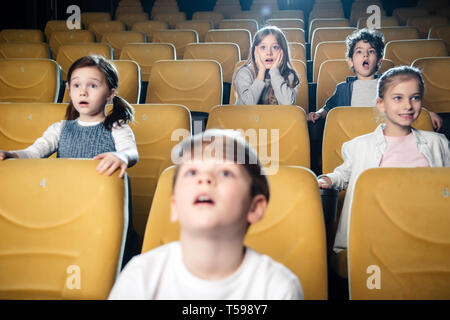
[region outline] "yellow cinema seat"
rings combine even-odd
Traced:
[[[314,57],[316,48],[319,43],[325,41],[345,41],[347,36],[354,32],[354,31],[358,29],[351,27],[321,27],[315,29],[312,35],[311,40],[311,57]]]
[[[236,43],[240,49],[241,59],[247,59],[249,55],[250,50],[252,41],[251,37],[251,33],[246,29],[216,29],[208,31],[205,38],[205,42],[229,42]]]
[[[260,253],[266,254],[287,267],[299,278],[303,289],[305,299],[327,299],[327,273],[325,228],[319,191],[315,175],[309,169],[292,166],[281,166],[275,175],[268,175],[271,191],[269,205],[262,220],[250,226],[244,244]],[[170,197],[172,193],[172,182],[174,167],[170,167],[162,173],[159,180],[146,229],[143,245],[142,252],[146,252],[159,246],[179,239],[179,223],[170,223]]]
[[[120,13],[116,15],[116,20],[123,22],[126,26],[128,30],[130,30],[135,22],[148,21],[148,14],[144,12],[140,12],[142,13]]]
[[[428,35],[428,39],[441,39],[445,42],[447,50],[447,52],[450,52],[450,25],[445,25],[447,26],[432,26],[429,31]]]
[[[54,60],[46,59],[0,59],[0,102],[57,102],[58,97],[61,84],[61,68]]]
[[[88,55],[99,55],[104,57],[107,59],[113,59],[113,50],[108,44],[104,43],[87,43],[85,44],[67,44],[60,47],[58,56],[56,61],[60,66],[62,70],[62,80],[67,82],[67,74],[72,64],[78,59]]]
[[[251,34],[251,35],[252,40],[255,34],[258,30],[259,29],[257,20],[252,19],[223,19],[219,24],[219,29],[247,29]]]
[[[67,20],[48,20],[46,23],[44,31],[44,34],[47,41],[48,42],[50,38],[52,33],[56,31],[70,31],[67,26]]]
[[[93,22],[89,25],[89,29],[88,30],[95,34],[96,42],[101,42],[103,35],[108,32],[125,31],[125,25],[123,22],[119,21],[106,21],[102,22]]]
[[[168,43],[131,43],[124,46],[122,50],[120,59],[125,60],[133,60],[139,64],[141,71],[142,81],[148,81],[150,76],[151,70],[153,63],[159,60],[172,60],[176,58],[176,49],[172,44]]]
[[[392,16],[396,18],[399,22],[399,25],[406,25],[408,19],[413,17],[417,17],[428,16],[429,14],[428,10],[426,8],[420,7],[402,7],[398,8],[394,8],[392,12]]]
[[[303,44],[305,44],[305,34],[303,29],[295,28],[283,28],[280,30],[282,30],[288,42],[297,42]]]
[[[290,58],[293,59],[299,60],[305,63],[306,65],[306,52],[305,45],[301,43],[295,42],[288,42],[288,45],[290,54]]]
[[[167,22],[170,28],[174,29],[177,23],[187,20],[186,19],[186,14],[183,12],[171,12],[167,13],[159,13],[153,16],[152,20],[159,21],[163,21]]]
[[[216,128],[242,130],[248,141],[255,149],[258,153],[262,164],[274,171],[280,165],[293,165],[305,167],[310,167],[310,156],[309,139],[305,113],[300,107],[296,106],[270,105],[258,105],[232,106],[224,105],[215,107],[211,110],[206,129]]]
[[[9,151],[25,149],[33,144],[35,140],[42,136],[46,129],[52,124],[64,119],[67,104],[61,103],[8,103],[2,102],[0,105],[0,150],[9,150]]]
[[[51,58],[50,53],[50,49],[47,43],[40,42],[33,43],[23,42],[25,43],[19,42],[0,42],[0,59],[17,58],[32,58],[49,59]]]
[[[419,39],[419,35],[418,31],[416,27],[408,26],[394,26],[392,27],[381,27],[381,28],[377,30],[380,31],[384,36],[385,41],[386,45],[389,41],[396,40]]]
[[[346,59],[346,53],[347,49],[345,41],[323,41],[325,42],[320,42],[316,48],[315,55],[313,61],[313,82],[317,82],[318,75],[320,67],[323,62],[327,60],[338,59]]]
[[[446,300],[450,299],[450,237],[449,192],[450,168],[435,168],[378,168],[367,170],[360,175],[355,186],[350,218],[348,255],[349,263],[349,283],[351,299],[376,300]]]
[[[387,16],[381,16],[380,19],[380,26],[381,28],[388,27],[392,27],[397,26],[399,25],[398,21],[395,17]],[[366,17],[362,17],[358,19],[357,24],[357,29],[367,28],[367,20],[370,18]]]
[[[186,106],[190,111],[203,112],[208,113],[213,106],[221,104],[222,98],[222,71],[219,63],[213,60],[160,60],[153,64],[148,86],[147,90],[146,103],[155,103],[178,104]]]
[[[65,44],[78,44],[91,43],[95,42],[93,33],[87,30],[71,30],[69,31],[56,31],[51,34],[49,41],[49,46],[51,47],[52,51],[53,58],[56,59],[59,51],[60,47]]]
[[[433,26],[449,25],[449,20],[447,17],[434,15],[436,16],[415,17],[409,18],[407,21],[407,26],[413,26],[417,28],[418,29],[420,38],[427,38],[429,31],[429,29]]]
[[[309,42],[311,42],[312,37],[312,33],[313,35],[315,29],[320,28],[341,27],[350,27],[349,20],[345,18],[317,18],[310,21],[309,28]]]
[[[213,21],[213,24],[216,29],[219,25],[220,21],[222,21],[224,18],[222,14],[218,12],[210,11],[198,11],[193,13],[192,20],[209,20]]]
[[[176,29],[174,30],[162,30],[158,31],[153,34],[152,43],[169,43],[173,44],[176,49],[176,55],[177,59],[183,59],[184,51],[187,45],[191,43],[199,43],[198,33],[194,30],[186,30]]]
[[[266,22],[267,25],[271,25],[276,26],[279,28],[299,28],[304,30],[305,28],[304,21],[301,19],[268,19]]]
[[[183,59],[203,59],[216,60],[221,65],[223,76],[223,82],[231,83],[235,64],[240,61],[240,53],[238,45],[234,43],[221,43],[217,42],[215,43],[192,43],[187,45],[184,53]]]
[[[128,201],[126,179],[119,179],[117,172],[111,176],[97,174],[96,167],[100,161],[75,159],[16,159],[1,161],[0,166],[0,174],[3,182],[0,194],[0,264],[0,299],[106,299],[120,270],[128,221]]]
[[[152,39],[153,35],[156,31],[163,30],[167,30],[168,26],[167,22],[161,21],[140,21],[133,23],[131,31],[139,31],[147,35],[147,40],[149,43]]]
[[[206,34],[209,30],[213,28],[213,22],[210,20],[185,20],[187,21],[182,21],[177,23],[175,27],[175,29],[182,29],[186,30],[189,29],[194,30],[198,33],[199,42],[204,42],[205,40]]]
[[[426,57],[432,57],[447,56],[447,49],[444,41],[440,39],[413,39],[409,40],[395,40],[391,41],[386,44],[384,58],[392,61],[395,66],[406,65],[410,65],[415,59]]]
[[[120,57],[122,48],[126,45],[130,43],[147,43],[145,34],[139,31],[117,31],[115,32],[108,32],[103,35],[102,42],[108,43],[114,50],[114,59],[119,59]]]
[[[450,113],[450,84],[448,80],[448,76],[450,73],[450,57],[436,57],[422,58],[415,60],[411,65],[417,67],[421,70],[426,89],[426,93],[423,98],[423,105],[431,111],[438,113]]]
[[[41,30],[33,29],[4,29],[0,31],[0,42],[44,42],[44,35]]]
[[[301,10],[278,10],[280,11],[272,12],[271,17],[271,19],[300,19],[304,21],[305,21],[304,12]]]
[[[191,120],[189,111],[186,107],[179,105],[147,104],[132,105],[135,109],[135,121],[130,125],[134,133],[139,154],[139,162],[127,171],[130,176],[132,197],[133,215],[133,221],[136,232],[140,235],[142,240],[147,223],[147,220],[159,176],[164,169],[172,165],[171,156],[171,149],[183,138],[190,135],[191,131]]]
[[[94,22],[100,22],[111,21],[111,16],[109,12],[82,12],[81,15],[81,21],[82,25],[85,29],[89,29],[90,24]]]

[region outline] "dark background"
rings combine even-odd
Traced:
[[[64,20],[71,15],[66,13],[67,7],[71,5],[78,5],[82,12],[109,12],[113,15],[119,1],[120,0],[20,0],[10,0],[6,1],[2,1],[2,8],[0,11],[0,29],[39,29],[44,30],[46,21],[51,20]],[[184,11],[189,19],[194,11],[209,11],[213,10],[216,0],[177,0],[180,11]],[[314,2],[313,0],[294,0],[292,4],[288,6],[286,0],[278,0],[280,9],[302,9],[306,16],[311,9]],[[397,0],[395,1],[383,0],[383,6],[386,11],[387,15],[391,15],[393,8],[413,6],[417,5],[417,0]],[[144,10],[150,15],[154,0],[141,0]],[[354,0],[342,0],[345,13],[347,18],[349,18],[351,5]],[[240,0],[243,10],[248,10],[253,0]]]

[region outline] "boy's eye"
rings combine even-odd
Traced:
[[[229,170],[222,170],[220,173],[221,176],[228,177],[232,177],[233,175],[233,173]]]
[[[376,53],[375,50],[371,49],[373,50],[369,50],[369,54],[375,54]]]
[[[196,176],[194,175],[198,172],[194,169],[190,169],[186,171],[185,175],[188,176]]]

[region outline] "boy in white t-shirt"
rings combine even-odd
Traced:
[[[269,198],[269,184],[255,152],[237,131],[213,129],[185,139],[172,150],[172,159],[177,165],[174,172],[173,193],[171,200],[171,220],[180,222],[180,240],[159,247],[132,259],[127,265],[117,280],[108,299],[231,299],[235,300],[248,299],[303,299],[302,288],[298,279],[288,268],[266,256],[244,246],[244,238],[250,224],[257,222],[263,217]]]

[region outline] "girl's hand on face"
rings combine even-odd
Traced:
[[[260,80],[264,81],[266,68],[265,67],[258,52],[259,51],[255,51],[255,61],[258,71],[257,78]]]
[[[106,170],[107,175],[109,176],[113,174],[116,170],[120,169],[119,178],[123,178],[125,171],[127,168],[128,164],[110,152],[107,153],[103,153],[98,155],[93,158],[95,160],[101,160],[96,169],[99,173],[99,174],[103,174]]]
[[[280,68],[281,65],[283,60],[283,52],[280,48],[280,52],[278,56],[275,60],[270,69],[272,70],[272,69],[276,68]]]

